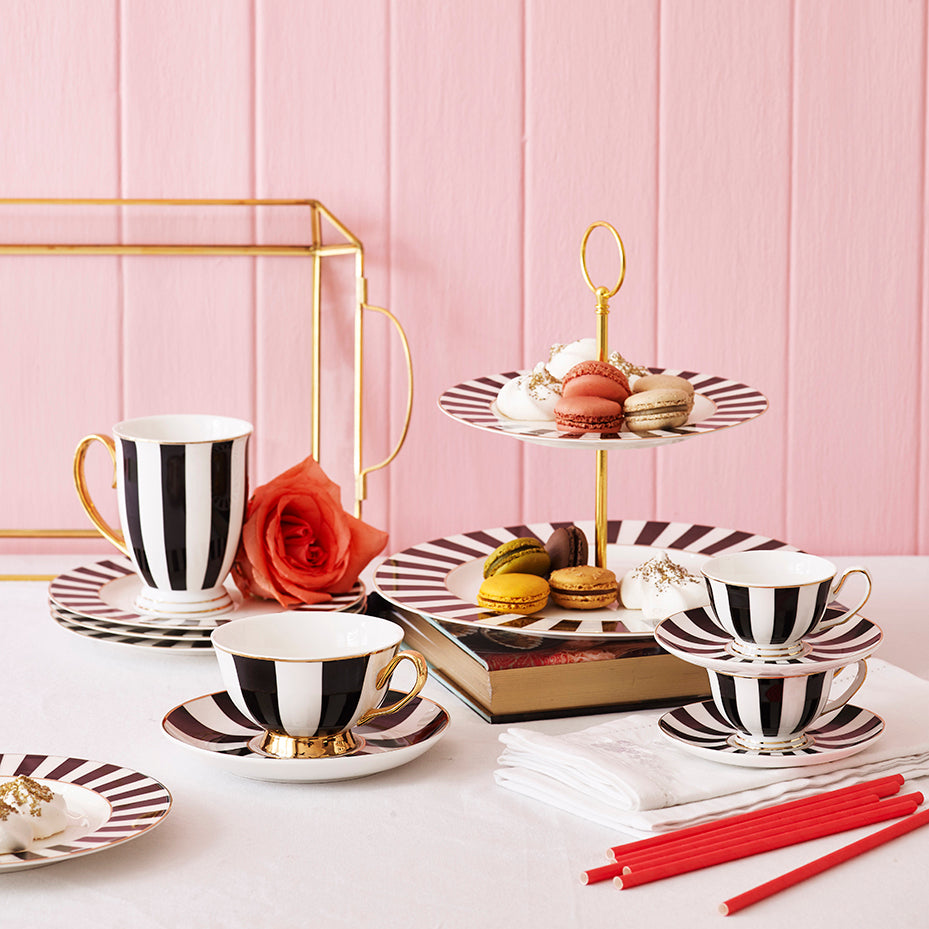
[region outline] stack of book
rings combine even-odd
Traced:
[[[663,651],[652,639],[586,640],[544,637],[451,623],[395,606],[375,593],[369,596],[367,612],[386,617],[404,627],[407,646],[424,654],[434,676],[489,722],[499,723],[677,705],[710,697],[707,672]]]

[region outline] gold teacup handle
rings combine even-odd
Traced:
[[[83,438],[76,448],[73,464],[73,477],[76,490],[81,503],[94,525],[103,536],[124,554],[128,556],[128,550],[121,532],[112,528],[102,516],[90,497],[84,473],[84,461],[90,445],[95,441],[101,442],[107,449],[113,461],[114,470],[113,489],[117,486],[116,477],[117,459],[115,443],[108,435],[93,434]]]
[[[863,575],[867,581],[867,590],[864,597],[855,607],[828,621],[820,623],[816,630],[824,630],[844,623],[859,611],[869,599],[872,587],[871,579],[867,569],[861,566],[853,566],[846,569],[837,583],[830,592],[829,599],[835,599],[850,576],[856,573]]]
[[[417,678],[411,691],[397,702],[385,707],[377,707],[368,711],[360,717],[354,725],[360,726],[374,718],[394,713],[408,704],[420,691],[426,682],[428,671],[425,659],[418,651],[405,651],[394,656],[378,675],[376,682],[377,689],[383,688],[400,661],[407,659],[413,663],[417,671]]]

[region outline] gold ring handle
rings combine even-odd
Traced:
[[[394,656],[378,675],[376,682],[377,689],[384,687],[393,672],[400,662],[405,659],[411,661],[416,668],[417,677],[413,687],[405,696],[395,703],[385,707],[377,707],[367,711],[356,721],[355,726],[360,726],[374,718],[393,713],[404,707],[420,692],[426,681],[428,674],[427,664],[424,658],[418,651],[405,651]]]
[[[603,302],[614,296],[619,290],[624,280],[626,263],[624,246],[618,231],[609,223],[605,221],[597,221],[589,226],[583,237],[580,249],[580,259],[583,276],[588,286],[598,297],[598,303]],[[618,280],[614,288],[610,290],[603,286],[596,286],[592,281],[587,267],[586,256],[587,244],[592,231],[599,227],[606,228],[611,232],[619,250],[620,262],[620,270]]]
[[[399,438],[390,454],[380,463],[365,468],[361,468],[356,476],[356,502],[366,499],[366,478],[371,472],[384,468],[392,462],[399,452],[406,439],[411,419],[413,402],[413,374],[411,354],[408,340],[404,330],[398,319],[389,311],[384,308],[368,304],[363,304],[363,309],[379,313],[387,317],[394,326],[399,336],[404,354],[408,383],[407,401],[403,426]]]
[[[117,486],[116,478],[117,458],[114,440],[107,435],[93,434],[83,438],[76,448],[73,464],[73,477],[76,490],[81,503],[94,525],[102,535],[125,555],[129,554],[122,534],[110,526],[102,516],[90,497],[84,473],[84,463],[87,451],[94,441],[99,441],[106,447],[113,461],[114,470],[113,489]]]

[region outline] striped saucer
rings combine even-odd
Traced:
[[[677,708],[663,715],[658,722],[660,732],[682,749],[705,759],[743,767],[766,768],[794,767],[824,764],[852,755],[865,749],[880,736],[884,729],[884,721],[869,710],[848,703],[835,713],[822,716],[816,725],[804,731],[810,743],[800,748],[775,751],[762,751],[747,749],[731,740],[736,731],[722,716],[712,700]]]
[[[804,639],[802,654],[760,661],[740,654],[733,649],[733,638],[716,623],[708,608],[697,608],[668,618],[659,623],[654,633],[656,642],[670,653],[690,663],[716,671],[735,673],[745,676],[768,676],[772,674],[787,677],[842,667],[872,654],[882,641],[883,633],[877,625],[863,617],[857,616],[842,624],[823,630]],[[826,609],[826,620],[842,614],[846,609],[839,604],[833,603]]]

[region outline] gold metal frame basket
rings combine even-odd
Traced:
[[[322,262],[333,257],[354,256],[356,288],[354,318],[353,512],[360,517],[366,493],[368,474],[390,465],[404,443],[408,431],[413,401],[413,371],[408,339],[399,321],[387,309],[368,303],[363,243],[319,201],[310,199],[232,199],[0,198],[0,207],[128,207],[135,206],[216,208],[227,207],[283,207],[307,210],[310,218],[311,241],[306,244],[126,244],[119,242],[104,242],[95,244],[53,243],[30,243],[0,244],[0,255],[206,255],[283,256],[310,258],[313,264],[312,311],[312,351],[313,371],[311,388],[312,456],[320,460],[320,385],[321,281]],[[404,354],[408,380],[407,404],[401,434],[388,456],[376,465],[364,466],[362,459],[364,382],[363,377],[365,310],[386,316],[398,333]],[[102,537],[96,529],[0,529],[0,538],[63,538],[84,539]],[[324,231],[336,235],[338,241],[324,241]],[[3,580],[26,579],[22,576],[0,576]]]

